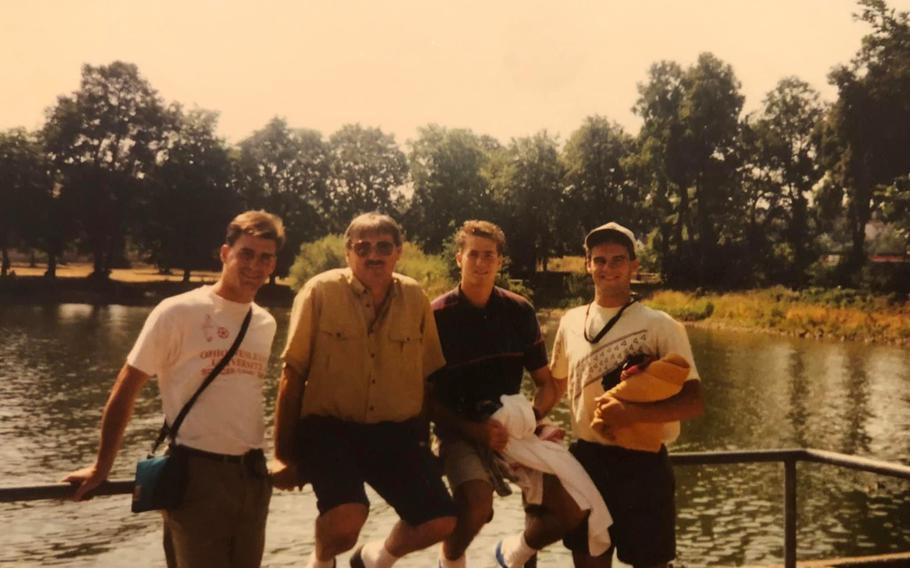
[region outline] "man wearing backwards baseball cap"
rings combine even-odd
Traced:
[[[584,241],[586,268],[596,286],[593,303],[569,310],[561,319],[553,348],[550,367],[555,379],[567,378],[572,427],[578,440],[569,449],[583,465],[601,492],[614,520],[610,533],[620,560],[636,567],[667,566],[675,557],[675,529],[674,478],[665,444],[654,452],[623,447],[611,432],[635,423],[663,424],[663,444],[676,440],[680,429],[679,422],[702,415],[703,405],[700,383],[685,328],[665,313],[647,307],[636,301],[631,292],[631,280],[639,266],[635,253],[635,238],[631,230],[612,221],[590,231]],[[635,403],[609,398],[599,403],[597,399],[618,382],[623,364],[634,357],[660,358],[670,353],[680,354],[689,365],[689,374],[679,394],[658,402]],[[572,551],[576,567],[612,566],[613,548],[599,557],[588,556],[586,522],[564,540]],[[603,421],[603,428],[593,429],[591,423],[598,406],[598,418]]]

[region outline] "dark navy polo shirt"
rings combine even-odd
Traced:
[[[519,392],[524,370],[532,371],[547,365],[548,360],[545,345],[533,306],[523,297],[495,286],[486,307],[480,308],[472,306],[459,287],[433,300],[432,306],[447,365],[432,376],[435,397],[452,410],[468,418],[479,419],[486,416],[490,401],[497,402],[502,394],[515,394]]]

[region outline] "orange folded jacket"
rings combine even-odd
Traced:
[[[681,356],[673,352],[660,359],[652,362],[642,371],[627,378],[598,398],[598,409],[595,409],[595,417],[591,423],[592,428],[622,447],[629,449],[653,452],[659,451],[663,441],[664,426],[660,423],[636,423],[626,427],[614,429],[609,437],[604,431],[603,424],[598,412],[600,404],[606,397],[612,397],[625,402],[654,402],[669,398],[679,393],[689,374],[690,364]]]

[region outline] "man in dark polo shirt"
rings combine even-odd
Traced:
[[[498,408],[501,394],[519,394],[524,370],[529,372],[535,383],[534,412],[538,420],[548,413],[562,395],[564,382],[556,382],[549,371],[546,349],[533,306],[524,297],[494,286],[501,265],[505,238],[501,228],[489,222],[472,220],[465,222],[455,235],[456,261],[461,271],[460,283],[457,288],[435,299],[432,305],[447,365],[432,376],[432,411],[440,444],[440,453],[457,508],[457,523],[454,531],[443,543],[440,559],[441,567],[465,566],[465,551],[482,526],[492,518],[493,480],[481,454],[503,450],[509,439],[504,425],[488,416]],[[498,545],[497,562],[501,565],[522,565],[538,550],[558,540],[583,520],[584,515],[556,478],[545,475],[543,504],[526,508],[527,522],[523,533],[506,539]]]

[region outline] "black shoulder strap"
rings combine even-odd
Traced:
[[[243,321],[240,329],[232,345],[219,362],[211,371],[188,401],[184,405],[174,421],[173,426],[168,426],[166,418],[152,447],[150,453],[154,454],[157,449],[167,436],[172,442],[176,441],[177,432],[189,411],[205,388],[213,381],[228,364],[238,349],[245,335],[250,323],[252,314],[252,307],[250,307]]]
[[[633,296],[604,326],[593,339],[589,337],[587,327],[587,319],[591,304],[588,305],[585,314],[583,334],[587,341],[592,344],[597,344],[610,330],[618,322],[624,311],[638,299],[637,297]]]

